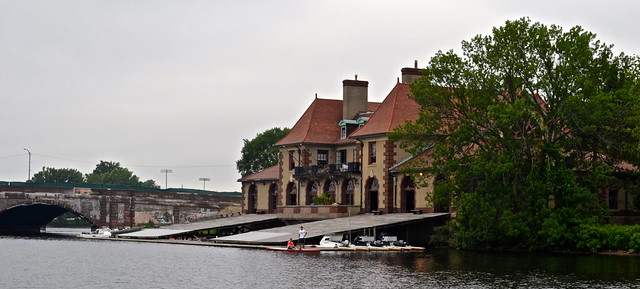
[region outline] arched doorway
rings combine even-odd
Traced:
[[[247,214],[249,214],[256,213],[257,209],[258,199],[258,194],[256,185],[250,185],[249,189],[248,190],[248,195]]]
[[[344,205],[354,205],[354,200],[355,180],[353,179],[348,179],[343,182],[342,189],[342,202],[340,202]]]
[[[277,184],[271,184],[269,188],[269,213],[275,213],[277,208],[278,196]]]
[[[378,203],[379,203],[379,199],[378,195],[379,187],[378,180],[374,178],[369,178],[367,182],[366,190],[367,194],[366,193],[367,199],[365,203],[365,211],[367,212],[378,211],[379,208]]]
[[[318,195],[318,191],[319,185],[317,181],[309,181],[307,184],[306,193],[306,197],[305,204],[308,205],[312,204],[313,202],[313,198],[317,196]]]
[[[401,212],[409,212],[416,209],[415,208],[416,203],[415,198],[415,186],[411,177],[406,175],[401,182]]]
[[[294,182],[289,182],[287,186],[286,193],[287,191],[286,198],[286,205],[297,205],[297,190]]]

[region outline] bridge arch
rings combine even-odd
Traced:
[[[0,232],[25,233],[36,233],[40,232],[41,228],[45,226],[58,216],[66,212],[70,212],[74,214],[88,222],[92,228],[97,228],[97,222],[89,216],[86,216],[63,203],[57,203],[45,201],[39,201],[37,202],[27,202],[19,203],[0,211]]]

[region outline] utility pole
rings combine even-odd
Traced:
[[[27,181],[31,180],[30,179],[30,174],[31,158],[31,153],[28,149],[24,148],[24,150],[28,152],[28,177]]]
[[[172,170],[170,169],[161,169],[161,173],[164,173],[165,175],[165,189],[169,188],[168,187],[168,181],[167,183],[168,177],[168,173],[172,173]]]
[[[212,179],[208,178],[198,178],[200,179],[198,180],[203,182],[203,190],[206,190],[206,181],[210,181]]]

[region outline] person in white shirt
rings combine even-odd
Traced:
[[[299,232],[298,231],[299,236],[299,240],[300,248],[304,248],[305,244],[305,238],[307,234],[307,232],[308,231],[304,230],[303,226],[301,226]]]

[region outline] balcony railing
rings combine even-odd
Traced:
[[[294,177],[298,178],[319,176],[338,175],[344,175],[349,174],[360,173],[360,162],[349,162],[351,163],[335,164],[319,165],[296,167],[295,166]]]

